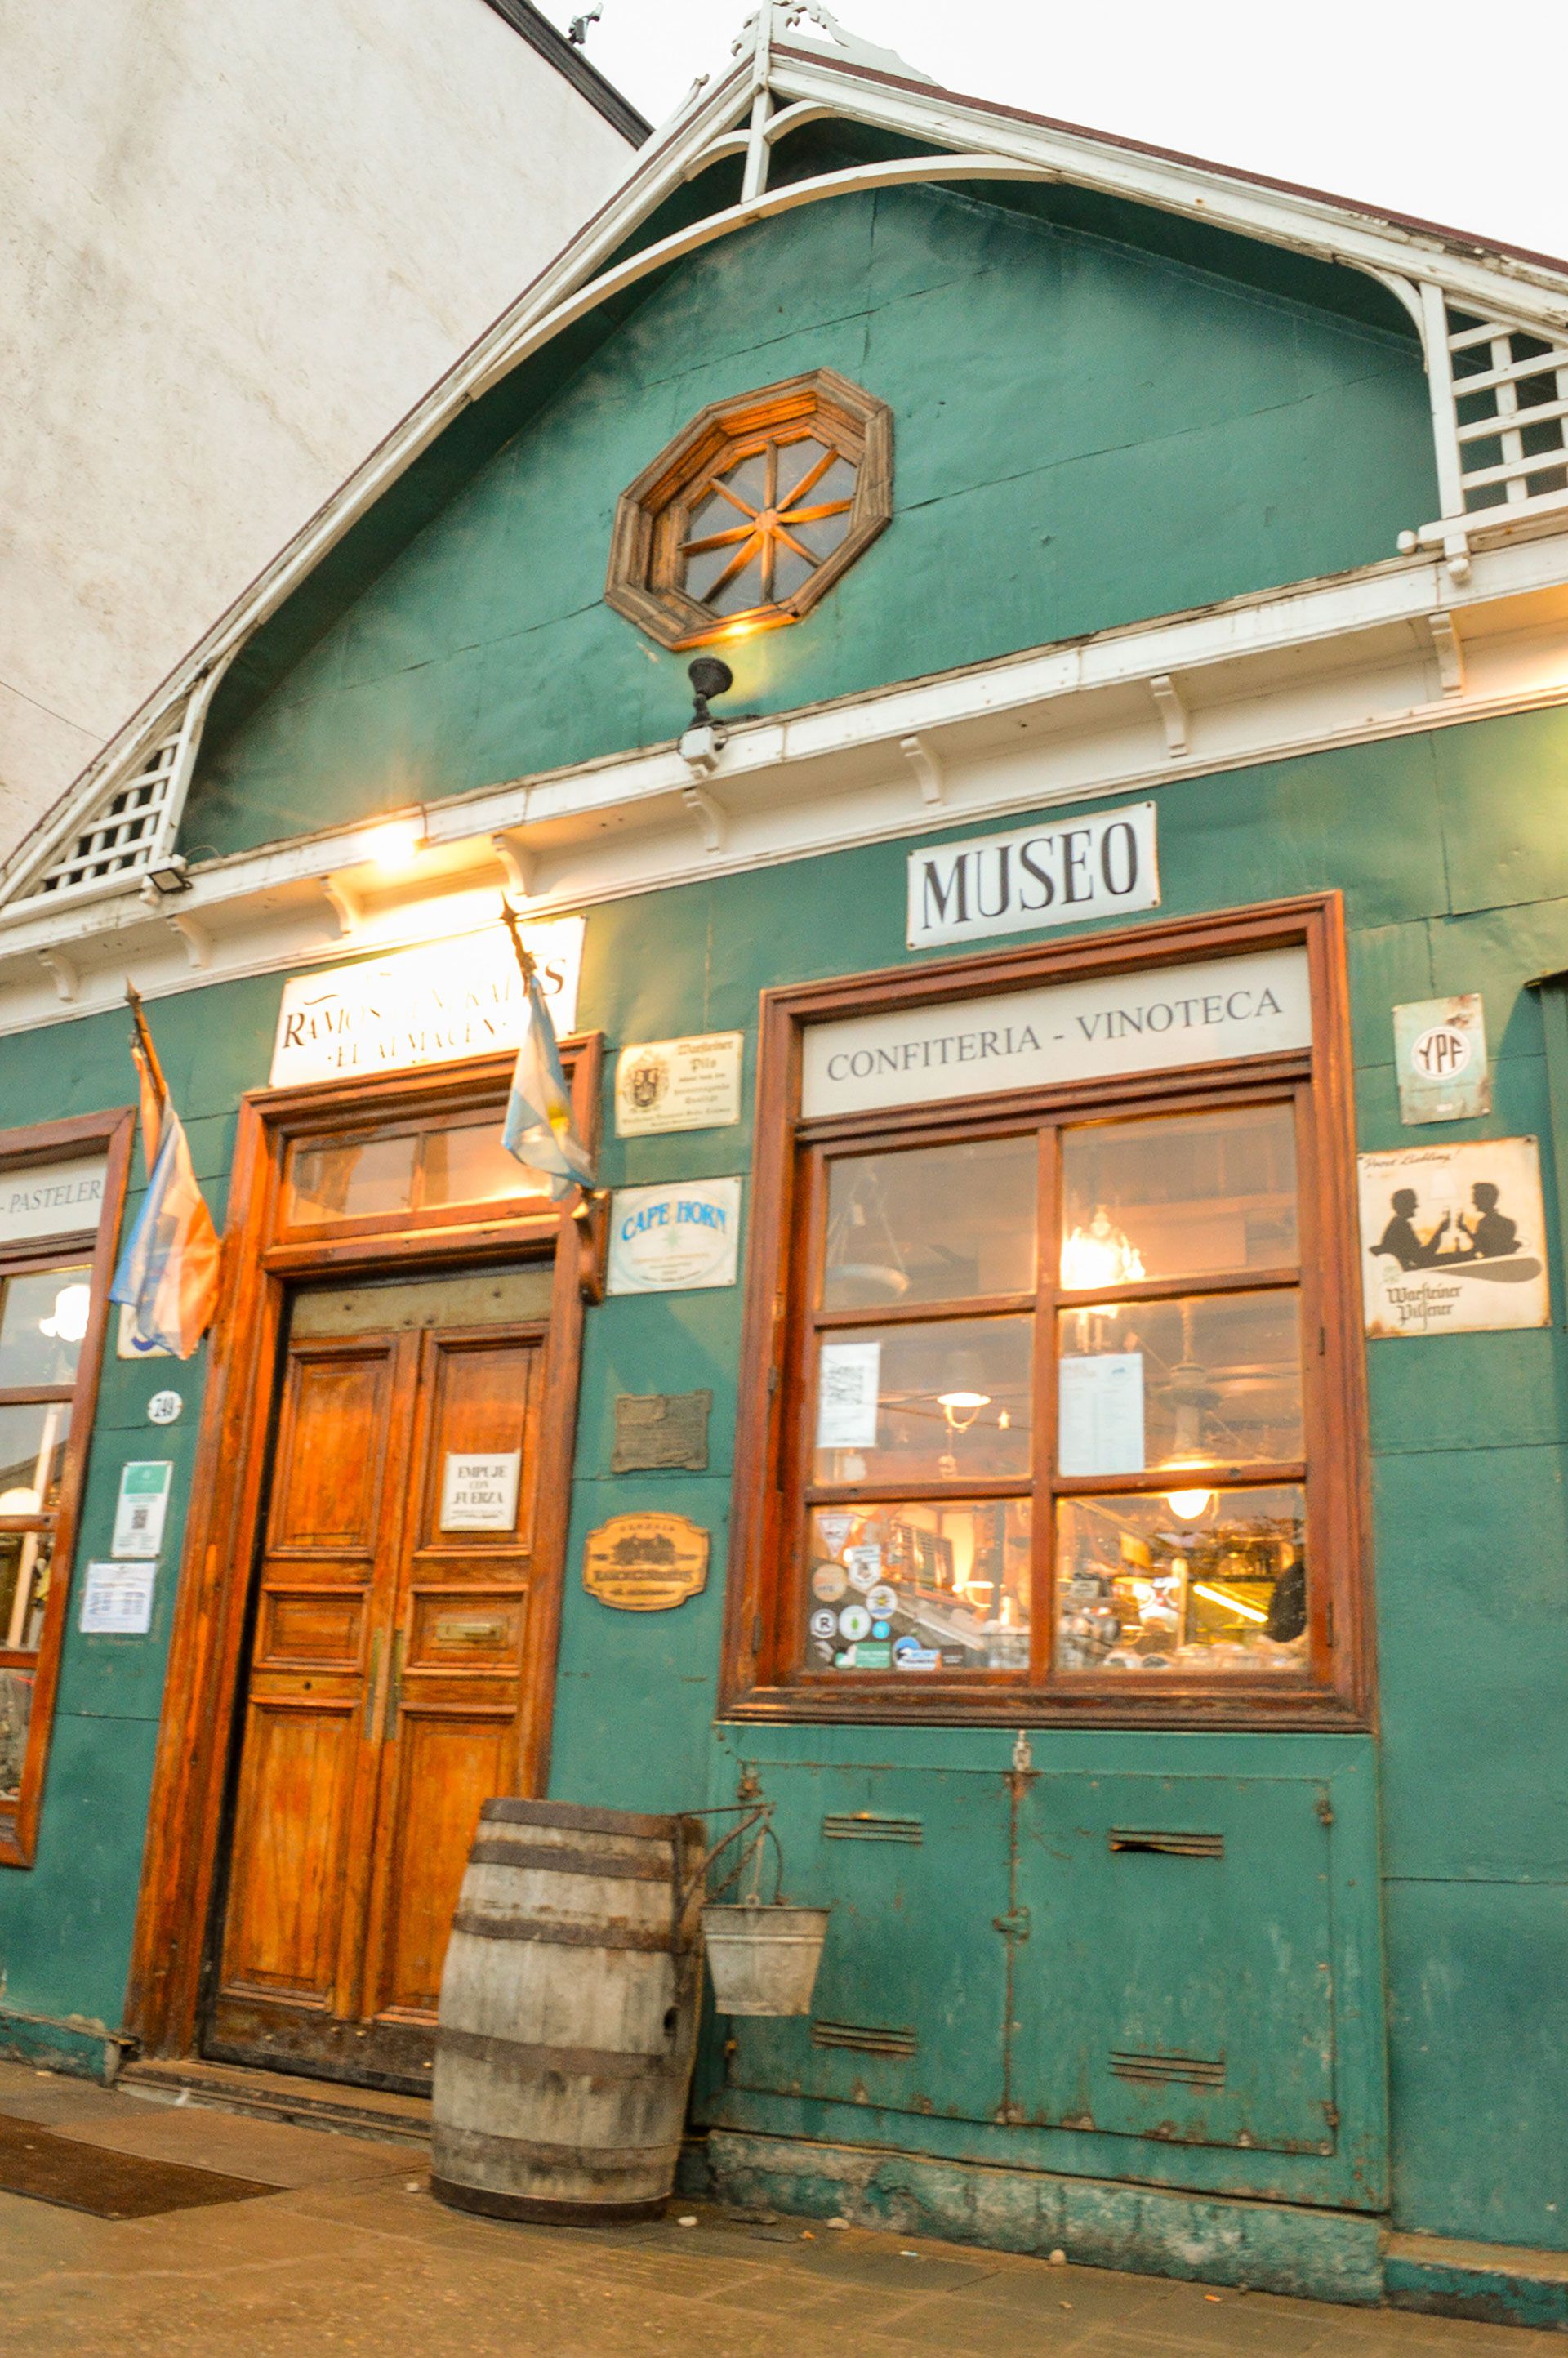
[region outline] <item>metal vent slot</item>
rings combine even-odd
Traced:
[[[1207,2059],[1174,2054],[1111,2051],[1108,2059],[1113,2074],[1127,2081],[1162,2084],[1176,2082],[1206,2087],[1224,2087],[1226,2072],[1224,2058]]]
[[[858,2025],[814,2019],[809,2031],[813,2045],[821,2048],[844,2049],[889,2056],[913,2056],[918,2050],[918,2037],[913,2029]]]
[[[1224,1836],[1219,1833],[1197,1833],[1175,1830],[1155,1830],[1112,1827],[1108,1835],[1110,1851],[1218,1858],[1224,1855]]]
[[[826,1813],[823,1822],[823,1834],[826,1839],[906,1842],[920,1845],[923,1842],[923,1822],[916,1818],[864,1812]]]

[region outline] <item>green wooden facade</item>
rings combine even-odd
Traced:
[[[1001,1996],[1011,1730],[715,1725],[741,1291],[610,1299],[588,1314],[550,1787],[556,1797],[657,1811],[729,1801],[744,1761],[778,1801],[795,1896],[838,1903],[826,1991],[851,2020],[859,1984],[920,2032],[914,2060],[818,2052],[795,2023],[748,2027],[729,2068],[710,2045],[695,2104],[739,2184],[837,2208],[848,2149],[878,2148],[882,2212],[1028,2248],[1079,2220],[1085,2251],[1165,2266],[1184,2234],[1213,2273],[1377,2299],[1376,2222],[1441,2236],[1568,2250],[1562,2123],[1568,2115],[1568,1272],[1552,1233],[1553,1328],[1368,1346],[1379,1735],[1037,1732],[1019,1851],[1027,1907],[1011,2031]],[[529,362],[483,423],[426,460],[422,493],[357,533],[255,639],[216,705],[180,838],[193,863],[674,737],[687,710],[684,660],[651,644],[602,602],[606,545],[617,492],[705,401],[826,364],[892,406],[895,521],[813,617],[737,651],[736,711],[782,714],[1013,653],[1380,563],[1436,505],[1424,378],[1409,320],[1368,280],[1122,210],[909,189],[838,198],[740,232],[665,272],[566,366]],[[1568,710],[1539,708],[1166,781],[1158,790],[1162,918],[1336,889],[1348,915],[1359,1146],[1401,1145],[1390,1008],[1451,990],[1485,994],[1495,1110],[1442,1137],[1539,1136],[1552,1207],[1568,1107],[1552,1098],[1535,977],[1568,965]],[[121,2021],[174,1582],[165,1577],[148,1639],[68,1637],[37,1865],[0,1874],[0,2031],[17,2050],[92,2057]],[[904,963],[904,839],[872,842],[589,905],[579,1024],[622,1043],[730,1028],[746,1033],[749,1107],[762,988]],[[1171,2033],[1221,2038],[1240,2060],[1229,2093],[1170,2139],[1126,2093],[1084,2083],[1095,2132],[1063,2128],[1062,2055],[1096,2052],[1102,1977],[1145,1973],[1175,1955],[1189,2009]],[[157,1002],[156,1032],[210,1204],[222,1223],[239,1094],[265,1084],[282,975],[191,985]],[[630,1616],[600,1606],[575,1577],[585,1534],[611,1512],[672,1508],[711,1530],[719,1577],[676,1612]],[[5,1127],[128,1101],[124,1019],[69,1017],[0,1044]],[[1224,1890],[1195,1912],[1185,1886],[1155,1872],[1130,1895],[1115,1861],[1074,1841],[1130,1792],[1153,1792],[1230,1832]],[[611,1474],[612,1396],[704,1387],[715,1394],[708,1473]],[[104,1552],[120,1466],[146,1447],[145,1403],[168,1369],[106,1361],[78,1561]],[[750,1115],[731,1130],[605,1142],[607,1184],[750,1171]],[[826,1844],[822,1812],[862,1807],[918,1817],[921,1845]],[[1222,2261],[1230,2197],[1247,2197],[1286,2258]],[[1249,1979],[1264,1952],[1291,1955],[1282,2017],[1246,2031]],[[185,1497],[206,1351],[179,1378],[187,1412],[168,1437]],[[1166,2190],[1181,2214],[1169,2233],[1132,2223],[1130,2189]]]

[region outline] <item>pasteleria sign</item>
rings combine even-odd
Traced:
[[[671,1609],[703,1589],[707,1582],[711,1539],[708,1531],[679,1513],[647,1512],[618,1515],[587,1535],[583,1563],[583,1584],[588,1592],[605,1605],[621,1610],[650,1611]]]
[[[739,1176],[618,1189],[613,1196],[606,1291],[612,1294],[731,1286],[736,1280],[741,1185]]]
[[[888,1012],[808,1026],[803,1042],[802,1113],[809,1118],[1240,1059],[1305,1047],[1313,1035],[1306,949],[1289,946],[1191,964],[1029,988],[987,997],[903,1007]]]
[[[1155,805],[1144,803],[1090,817],[922,849],[908,856],[908,946],[919,948],[1078,923],[1122,912],[1149,910],[1159,904]]]
[[[97,1228],[102,1209],[107,1166],[106,1157],[97,1156],[85,1160],[13,1166],[0,1174],[0,1244],[21,1242],[36,1238]]]
[[[739,1032],[635,1044],[622,1050],[616,1063],[616,1130],[622,1137],[733,1125],[740,1120],[742,1036]]]
[[[481,932],[289,979],[284,989],[270,1076],[273,1087],[435,1065],[520,1045],[526,1001],[515,955],[500,923]],[[574,917],[524,926],[524,940],[538,965],[541,987],[558,1036],[574,1026],[585,920]]]
[[[1422,1146],[1360,1155],[1358,1160],[1365,1322],[1368,1336],[1383,1337],[1543,1326],[1551,1320],[1538,1144],[1532,1137]]]

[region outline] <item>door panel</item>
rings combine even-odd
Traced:
[[[537,1325],[439,1322],[443,1304],[467,1322],[514,1312],[539,1286],[466,1275],[408,1285],[325,1289],[301,1296],[285,1366],[240,1757],[225,1930],[203,2046],[211,2054],[388,2084],[427,2087],[435,2008],[450,1921],[481,1802],[515,1788],[520,1690],[527,1658],[544,1336]],[[346,1332],[352,1317],[391,1314],[379,1332]]]
[[[505,1790],[513,1722],[510,1713],[482,1719],[404,1713],[384,1840],[387,1886],[382,1915],[385,1931],[374,2011],[434,2015],[448,1936],[481,1802]]]
[[[258,1703],[253,1708],[246,1743],[246,1779],[233,1835],[236,1860],[243,1864],[230,1909],[223,1961],[224,1985],[284,1993],[326,2005],[333,1992],[341,1922],[349,1816],[358,1742],[353,1714],[340,1709]]]

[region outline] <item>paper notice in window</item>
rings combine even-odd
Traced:
[[[1140,1472],[1145,1468],[1143,1359],[1141,1352],[1063,1357],[1058,1367],[1058,1468],[1063,1475],[1089,1476]]]
[[[445,1458],[440,1518],[441,1531],[494,1531],[511,1533],[515,1524],[521,1452],[482,1456],[448,1453]]]
[[[875,1341],[846,1344],[824,1343],[820,1349],[816,1445],[819,1449],[861,1449],[875,1446],[880,1381],[881,1344]]]

